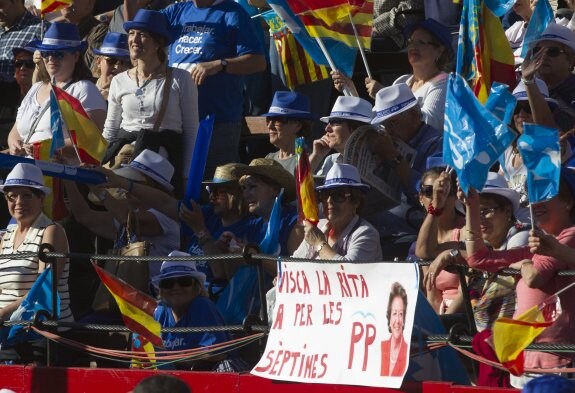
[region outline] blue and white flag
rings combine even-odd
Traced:
[[[561,161],[561,152],[559,140],[559,134],[556,129],[534,124],[524,123],[523,128],[523,134],[518,138],[517,147],[523,159],[523,163],[528,170],[527,177],[527,189],[529,201],[531,203],[543,202],[552,198],[558,194],[559,188]]]
[[[462,77],[452,72],[449,77],[447,89],[443,146],[443,158],[444,162],[454,168],[458,176],[460,186],[467,195],[470,186],[478,190],[483,189],[490,168],[516,137],[515,132],[482,105]]]
[[[52,136],[52,141],[50,149],[50,157],[53,157],[56,151],[64,147],[65,145],[63,130],[62,125],[62,119],[60,110],[57,99],[53,90],[51,88],[50,93],[50,116]]]
[[[36,313],[40,311],[44,311],[51,315],[53,314],[52,301],[52,271],[49,267],[39,275],[20,306],[11,316],[10,321],[32,321]],[[39,337],[36,333],[27,331],[24,326],[16,325],[11,327],[7,335],[3,332],[2,337],[5,338],[7,343],[13,343],[25,341]],[[60,312],[60,297],[56,292],[56,314],[59,318]]]
[[[554,23],[554,17],[553,10],[548,0],[538,0],[538,1],[534,9],[526,30],[521,51],[521,58],[526,58],[529,50],[532,43],[538,39],[547,27],[549,23]]]
[[[517,100],[509,90],[509,86],[505,84],[497,82],[493,82],[491,87],[490,94],[484,106],[488,110],[505,124],[510,124],[516,106]]]

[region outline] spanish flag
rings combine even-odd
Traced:
[[[99,165],[107,149],[107,142],[103,137],[100,130],[88,116],[79,100],[56,86],[51,86],[57,99],[62,118],[68,130],[70,137],[77,148],[80,159],[82,163]]]
[[[356,37],[350,20],[350,16],[355,25],[362,48],[370,48],[371,42],[373,15],[373,0],[286,0],[294,12],[302,21],[311,37],[318,38],[332,38],[344,43],[350,47],[358,47]]]
[[[74,0],[42,0],[41,2],[41,6],[40,10],[42,16],[48,13],[60,10],[62,8],[68,7],[68,6],[72,5],[73,1]]]
[[[53,220],[60,220],[68,216],[68,212],[64,200],[64,191],[61,179],[49,176],[43,176],[45,186],[51,188],[52,192],[45,197],[44,200],[43,210],[46,215]],[[33,143],[33,155],[34,159],[44,161],[51,161],[51,154],[52,140],[50,139],[45,140]]]
[[[149,296],[139,291],[119,278],[109,273],[94,263],[92,263],[101,280],[114,298],[117,303],[123,318],[125,325],[132,331],[143,337],[157,347],[163,347],[163,342],[161,336],[161,324],[152,318],[157,304],[156,300]]]
[[[464,0],[459,36],[456,71],[467,80],[480,102],[484,104],[486,102],[493,82],[498,82],[506,84],[512,89],[516,86],[516,79],[514,67],[514,56],[499,19],[481,0]]]
[[[314,187],[314,182],[309,159],[304,147],[305,145],[305,141],[303,137],[296,138],[295,152],[297,157],[296,180],[296,185],[298,197],[298,205],[299,221],[308,220],[314,224],[318,224],[318,207]]]
[[[518,376],[523,374],[524,366],[523,350],[528,346],[548,327],[552,325],[561,313],[561,308],[558,296],[553,296],[541,304],[534,306],[514,319],[504,318],[500,318],[496,320],[492,329],[494,349],[498,359],[512,374]]]

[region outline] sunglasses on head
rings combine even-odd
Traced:
[[[318,192],[318,197],[321,202],[327,202],[330,197],[333,202],[337,203],[341,203],[345,202],[345,200],[351,196],[350,192],[346,190],[322,190]]]
[[[428,198],[432,198],[433,196],[433,185],[421,185],[420,190],[420,195],[421,195]]]
[[[194,277],[190,276],[181,276],[179,277],[169,278],[161,280],[159,283],[159,288],[162,289],[172,289],[176,284],[176,283],[181,287],[189,287],[193,285],[196,280]]]
[[[567,53],[566,50],[562,49],[558,47],[534,47],[532,51],[533,56],[543,49],[545,50],[545,54],[550,57],[557,57],[561,54],[563,54]]]
[[[515,109],[515,113],[517,114],[521,111],[523,111],[529,114],[531,114],[531,108],[528,102],[518,102],[516,105]]]
[[[13,61],[13,66],[17,69],[24,67],[27,69],[31,70],[35,69],[36,64],[35,64],[33,60],[15,60],[17,61]]]
[[[42,58],[47,59],[50,57],[52,57],[58,60],[64,59],[66,52],[62,51],[45,51],[40,53]]]

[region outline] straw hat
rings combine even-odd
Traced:
[[[239,177],[234,172],[239,168],[247,168],[247,165],[240,163],[231,163],[216,167],[213,179],[203,181],[202,184],[208,185],[215,184],[219,184],[223,185],[227,184],[236,183],[239,181]]]
[[[408,85],[404,83],[399,83],[379,90],[376,95],[376,99],[374,109],[375,115],[370,124],[378,124],[415,106],[418,104],[417,100]]]
[[[316,190],[323,190],[340,187],[346,187],[357,188],[366,193],[370,189],[369,185],[362,183],[358,170],[355,166],[348,164],[339,164],[335,163],[327,174],[324,184],[322,186],[316,187]]]
[[[372,105],[366,100],[362,98],[350,96],[338,96],[329,116],[321,117],[320,121],[327,123],[332,119],[355,120],[364,123],[370,124],[373,115],[372,112]]]
[[[287,202],[293,201],[296,197],[296,188],[294,176],[284,168],[281,164],[274,160],[269,158],[256,158],[250,162],[249,166],[245,167],[239,167],[234,170],[234,174],[239,178],[249,175],[255,175],[263,177],[276,183],[281,187],[284,188],[284,201]]]
[[[46,195],[50,194],[51,190],[49,187],[44,186],[43,175],[41,169],[34,165],[27,163],[18,163],[8,175],[4,184],[0,185],[0,192],[4,192],[4,188],[17,187],[26,187],[36,189],[41,191]]]
[[[206,275],[203,273],[197,270],[195,261],[171,261],[167,260],[162,263],[160,273],[152,278],[152,282],[154,286],[158,287],[159,282],[164,279],[187,276],[191,276],[198,280],[202,287],[202,289],[205,285]],[[176,250],[174,250],[167,256],[191,256],[190,254]]]

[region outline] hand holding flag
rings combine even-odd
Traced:
[[[302,137],[298,137],[295,142],[295,150],[297,158],[296,177],[296,184],[298,199],[298,207],[299,221],[307,220],[314,224],[317,224],[319,219],[317,201],[314,188],[314,182],[311,167],[307,153],[304,148],[305,144],[305,139]]]

